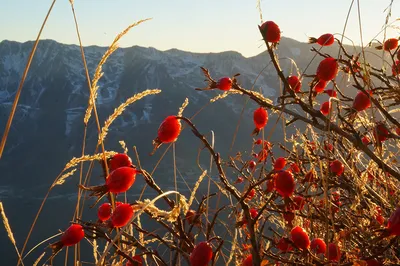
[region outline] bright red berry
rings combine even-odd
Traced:
[[[254,170],[256,166],[256,162],[254,161],[250,161],[249,164],[249,168],[252,172]]]
[[[272,192],[275,188],[275,180],[273,179],[271,179],[267,181],[267,187],[266,191],[268,192]]]
[[[386,126],[382,123],[377,123],[377,124],[374,130],[374,135],[375,139],[377,139],[381,142],[382,142],[388,139],[389,135],[389,131]]]
[[[329,101],[325,101],[327,102],[322,103],[320,107],[320,111],[324,116],[325,114],[325,116],[329,114],[331,107],[331,102]]]
[[[250,200],[255,196],[256,192],[257,191],[253,188],[254,189],[251,189],[247,195],[246,199],[247,198],[249,200]]]
[[[332,144],[331,143],[327,143],[327,141],[324,145],[324,149],[327,151],[333,151],[333,147],[334,148]]]
[[[217,83],[217,88],[223,91],[227,91],[231,89],[232,84],[232,80],[228,77],[224,77],[220,79],[219,80]]]
[[[124,266],[141,266],[143,265],[143,261],[141,256],[137,255],[136,255],[132,257],[132,259],[135,263],[130,262],[132,261],[127,261],[126,265]]]
[[[399,75],[400,73],[400,59],[398,60],[396,60],[394,64],[392,66],[392,75],[395,76]]]
[[[253,266],[252,254],[249,254],[242,262],[242,266]]]
[[[298,165],[295,163],[291,163],[290,165],[290,169],[293,173],[298,174],[296,173],[300,173],[300,169]]]
[[[331,57],[328,57],[321,61],[317,69],[317,74],[316,74],[319,80],[329,81],[335,78],[338,72],[338,65],[337,60]]]
[[[387,39],[384,43],[383,48],[385,51],[388,51],[396,49],[398,45],[398,39],[394,38],[389,38],[391,39]]]
[[[375,220],[381,225],[383,225],[384,221],[385,221],[384,217],[380,214],[379,214],[375,216]]]
[[[269,153],[268,150],[264,149],[260,151],[257,156],[258,160],[258,162],[262,162],[266,160],[267,158]]]
[[[370,259],[366,261],[367,265],[368,266],[382,266],[383,264],[377,260],[375,259]]]
[[[213,251],[211,245],[207,242],[199,242],[195,247],[190,255],[190,262],[191,266],[206,266],[211,260],[213,255]]]
[[[325,254],[326,250],[326,244],[323,239],[318,238],[316,238],[312,240],[310,245],[310,249],[316,253],[317,254]]]
[[[327,89],[323,91],[325,92],[324,93],[328,94],[328,96],[333,97],[337,97],[337,92],[333,89]]]
[[[368,145],[371,141],[369,137],[367,136],[363,136],[362,138],[362,142],[364,145]]]
[[[291,230],[291,238],[295,246],[300,249],[308,249],[310,246],[310,241],[307,233],[301,227],[297,226]]]
[[[319,80],[315,85],[313,89],[314,89],[315,92],[319,93],[323,92],[327,84],[327,81],[321,80]]]
[[[108,161],[110,173],[111,172],[121,167],[128,167],[132,165],[132,161],[130,157],[127,155],[123,153],[120,153],[115,155]]]
[[[289,240],[288,239],[283,237],[283,238],[280,239],[277,244],[277,248],[281,251],[283,252],[287,252],[291,250],[292,250],[291,244]]]
[[[111,217],[111,221],[113,226],[117,228],[126,226],[130,221],[134,214],[134,212],[130,204],[124,203],[123,203],[118,206],[115,209]]]
[[[334,36],[331,34],[329,33],[321,35],[317,40],[317,38],[311,37],[309,39],[309,43],[317,43],[322,46],[329,46],[333,44],[334,42]]]
[[[235,182],[235,184],[239,184],[244,182],[244,178],[240,176],[240,178],[239,176]]]
[[[262,144],[263,140],[262,142],[262,139],[257,139],[254,143],[255,145],[259,145]]]
[[[62,234],[61,241],[64,246],[72,246],[76,244],[81,241],[84,237],[84,232],[82,226],[78,224],[73,224]]]
[[[301,196],[294,196],[292,200],[293,200],[293,203],[291,205],[291,209],[296,210],[301,210],[303,209],[306,202],[305,203],[305,198]]]
[[[276,159],[274,163],[274,169],[275,171],[279,171],[283,169],[286,165],[287,161],[286,162],[286,158],[282,157],[280,157]]]
[[[387,228],[389,232],[391,235],[400,236],[400,207],[398,207],[395,211],[390,217],[388,221]]]
[[[73,224],[61,235],[61,240],[53,244],[50,244],[50,248],[53,250],[53,254],[55,254],[59,252],[64,246],[72,246],[80,242],[84,237],[84,231],[81,225],[77,224]]]
[[[344,166],[339,160],[335,160],[330,163],[330,171],[334,174],[338,176],[340,176],[344,171]]]
[[[107,186],[109,192],[116,193],[121,193],[125,192],[134,184],[136,176],[137,170],[134,169],[130,167],[120,167],[110,173],[106,180],[106,188]]]
[[[304,178],[303,182],[313,182],[316,176],[316,174],[314,170],[312,169],[308,172],[307,172]]]
[[[185,217],[189,224],[193,224],[194,222],[194,220],[196,216],[196,211],[192,210],[188,210],[186,214],[185,213]]]
[[[174,116],[167,116],[161,124],[158,130],[158,136],[157,138],[158,142],[163,143],[168,143],[176,141],[180,133],[181,129],[181,124],[179,120]]]
[[[278,25],[272,21],[265,21],[260,27],[265,40],[265,41],[273,43],[275,43],[279,42],[281,37],[281,33]]]
[[[370,95],[367,94],[361,91],[359,92],[358,92],[353,102],[353,109],[354,109],[360,112],[361,111],[363,111],[370,107],[371,105]]]
[[[257,209],[253,208],[252,208],[249,210],[251,218],[254,219],[257,217],[258,213]]]
[[[288,171],[281,171],[277,173],[275,180],[275,188],[278,193],[283,197],[290,197],[293,193],[295,189],[295,183],[294,178],[292,173]]]
[[[112,211],[112,207],[110,203],[103,203],[98,209],[97,215],[98,213],[98,219],[103,222],[108,220],[111,216]]]
[[[341,252],[339,247],[334,243],[330,243],[328,246],[327,253],[327,257],[329,261],[338,261],[340,260]]]
[[[258,134],[261,129],[265,127],[268,121],[268,114],[266,110],[264,108],[260,107],[254,111],[253,116],[253,120],[255,125],[255,129],[253,132],[253,134]]]
[[[293,220],[294,220],[295,216],[296,215],[292,212],[285,212],[283,215],[284,219],[287,223],[291,225]]]
[[[301,86],[302,86],[301,82],[297,76],[289,76],[287,79],[288,85],[289,83],[289,88],[295,92],[300,92],[301,90]]]

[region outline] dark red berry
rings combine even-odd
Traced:
[[[132,262],[128,260],[126,264],[126,266],[141,266],[143,265],[143,261],[141,256],[136,255],[132,257],[132,260],[136,263],[132,263]]]
[[[333,97],[337,97],[337,92],[333,89],[327,89],[323,91],[325,92],[324,93],[328,94],[328,96]]]
[[[334,243],[330,243],[328,246],[327,253],[327,257],[329,261],[338,261],[340,260],[341,252],[339,247]]]
[[[300,170],[299,166],[295,163],[291,163],[290,168],[291,171],[296,174],[300,173]]]
[[[313,89],[314,89],[315,92],[319,93],[323,92],[327,84],[327,81],[319,80],[315,85]]]
[[[110,173],[106,180],[106,188],[107,186],[109,192],[116,193],[121,193],[125,192],[134,184],[136,176],[137,170],[134,169],[130,167],[120,167]]]
[[[320,107],[320,111],[324,116],[325,114],[325,116],[329,114],[331,107],[331,102],[329,101],[325,101],[327,102],[322,103]]]
[[[391,39],[387,39],[384,43],[383,48],[385,51],[388,51],[396,49],[398,45],[398,39],[394,38],[389,38]]]
[[[242,262],[242,266],[253,266],[252,254],[249,254]]]
[[[396,236],[400,236],[400,207],[398,207],[389,218],[387,228],[390,234]]]
[[[78,224],[73,224],[62,234],[61,241],[64,247],[65,246],[72,246],[80,242],[84,237],[84,232],[82,226]]]
[[[316,253],[317,254],[325,254],[326,250],[326,244],[323,239],[318,238],[316,238],[312,240],[310,245],[310,249]]]
[[[190,255],[190,260],[191,266],[207,266],[210,261],[211,261],[213,254],[212,248],[210,244],[207,242],[199,242],[201,243],[197,244]]]
[[[294,178],[292,173],[288,171],[282,171],[278,172],[276,177],[275,180],[275,188],[278,193],[283,197],[290,197],[293,193],[295,189],[295,183]]]
[[[340,176],[344,171],[344,165],[338,160],[334,160],[334,161],[330,163],[330,171],[334,174],[338,176]]]
[[[256,129],[260,130],[265,127],[268,121],[268,114],[266,110],[264,108],[260,107],[259,108],[255,110],[253,115],[253,119]]]
[[[285,239],[284,237],[280,239],[277,244],[277,248],[281,251],[283,252],[287,252],[293,249],[292,248],[290,241],[286,238]]]
[[[360,90],[354,99],[352,108],[360,112],[365,110],[371,106],[370,95],[367,94],[361,91]]]

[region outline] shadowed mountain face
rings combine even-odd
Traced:
[[[40,42],[25,83],[0,166],[1,176],[0,199],[4,204],[18,244],[21,248],[30,225],[46,192],[56,176],[70,159],[81,155],[84,128],[83,119],[89,96],[85,72],[78,46],[61,44],[50,40]],[[99,89],[96,103],[101,125],[117,106],[133,95],[146,89],[160,88],[162,93],[142,99],[126,109],[110,128],[105,144],[106,149],[122,151],[117,141],[124,139],[133,158],[132,146],[137,147],[143,167],[150,172],[166,147],[162,147],[153,157],[148,156],[160,122],[167,116],[176,113],[186,97],[190,100],[184,114],[188,117],[192,116],[220,92],[200,92],[193,89],[206,86],[200,66],[208,68],[214,78],[240,73],[238,80],[244,87],[249,88],[261,89],[265,96],[275,100],[279,92],[278,79],[266,53],[248,59],[236,52],[200,54],[181,51],[174,49],[162,52],[155,49],[134,46],[130,48],[118,49],[103,67],[104,74],[99,83]],[[215,134],[215,148],[225,158],[241,150],[251,150],[252,139],[250,135],[253,129],[252,112],[256,107],[252,102],[246,105],[234,145],[231,150],[232,141],[245,101],[243,97],[235,95],[208,105],[193,121],[202,133],[209,136],[212,129]],[[19,82],[34,42],[21,43],[2,40],[0,44],[0,133],[4,129]],[[73,213],[79,176],[78,171],[63,186],[57,187],[52,191],[27,248],[67,227]],[[196,160],[201,144],[188,130],[184,130],[176,145],[179,190],[188,194],[187,184],[190,188],[200,173]],[[292,57],[300,69],[304,69],[312,58],[309,45],[284,38],[279,46],[279,58]],[[154,174],[155,179],[165,191],[174,189],[172,159],[172,152],[169,152]],[[91,77],[106,48],[91,46],[84,49]],[[4,265],[14,262],[16,258],[1,226],[0,255],[6,261]],[[97,140],[97,128],[93,115],[89,125],[85,154],[93,154]],[[145,183],[138,177],[127,198],[134,200]],[[98,184],[102,182],[100,167],[96,163],[91,183]],[[279,123],[270,140],[277,141],[283,138],[282,130]],[[285,74],[290,74],[290,60],[282,59],[281,63]],[[276,117],[271,115],[266,133],[274,127]],[[319,58],[310,67],[308,73],[314,73]],[[95,210],[88,210],[88,219],[95,219]],[[34,260],[45,248],[41,247],[31,256]],[[205,168],[208,161],[204,151],[201,158]],[[148,197],[154,196],[149,192]]]

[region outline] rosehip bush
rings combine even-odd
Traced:
[[[386,58],[384,66],[370,64],[363,54],[349,48],[331,34],[322,34],[317,38],[309,38],[310,50],[315,56],[316,69],[296,65],[298,74],[288,73],[278,55],[281,30],[277,21],[267,21],[258,27],[276,75],[283,86],[282,94],[276,99],[269,99],[263,94],[242,86],[238,75],[213,77],[205,66],[201,68],[207,83],[205,88],[199,89],[216,104],[229,94],[250,99],[253,105],[242,113],[251,124],[247,129],[249,146],[247,151],[238,151],[234,156],[224,157],[219,153],[209,132],[210,128],[198,128],[184,112],[187,100],[176,114],[165,114],[156,132],[149,132],[153,139],[153,156],[161,154],[160,149],[169,150],[184,135],[192,136],[192,144],[200,146],[197,165],[201,170],[199,180],[186,192],[171,190],[172,186],[162,187],[152,173],[141,167],[140,161],[147,157],[130,151],[124,146],[125,153],[103,151],[95,155],[73,159],[66,169],[74,167],[87,160],[100,162],[104,175],[102,185],[90,186],[86,180],[79,184],[80,199],[73,225],[63,233],[58,241],[51,245],[54,257],[64,246],[77,246],[85,237],[94,250],[95,260],[114,265],[181,265],[322,265],[337,263],[345,265],[399,265],[400,261],[400,177],[398,151],[400,145],[398,113],[400,102],[399,48],[397,38],[389,38],[379,48]],[[149,189],[158,196],[150,200],[139,196],[127,200],[126,193],[134,186],[141,186],[142,192]],[[100,202],[91,219],[83,219],[79,211],[91,211],[82,203],[90,197],[95,197],[95,205]],[[279,123],[282,127],[282,142],[270,143],[269,137]],[[216,192],[206,194],[198,189],[202,182],[208,182],[208,187],[214,187]],[[142,221],[143,216],[155,223],[159,229],[155,230]],[[203,163],[208,162],[212,161],[212,174],[202,168]],[[326,46],[337,49],[337,53],[325,53]],[[223,122],[225,118],[216,113],[213,118]],[[207,161],[203,161],[203,153],[207,153]],[[100,182],[90,180],[94,185]],[[212,91],[219,93],[216,97]]]

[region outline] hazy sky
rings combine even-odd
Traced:
[[[153,19],[132,30],[119,44],[123,47],[137,45],[165,50],[172,48],[196,52],[217,52],[229,50],[235,50],[246,56],[252,56],[264,51],[257,25],[260,21],[256,0],[74,0],[84,46],[94,44],[104,46],[108,46],[116,35],[127,26],[137,20],[152,17]],[[273,20],[280,26],[283,36],[306,42],[308,36],[318,36],[324,33],[338,33],[342,31],[351,0],[263,0],[261,4],[264,20]],[[52,0],[0,0],[0,40],[4,39],[21,41],[34,40]],[[55,6],[42,35],[42,39],[52,39],[65,43],[77,43],[77,39],[70,6],[68,0],[58,0]],[[389,4],[391,0],[360,0],[364,42],[370,41],[382,28],[386,15],[384,10]],[[357,5],[355,4],[352,11],[346,35],[356,43],[360,43],[357,12]],[[394,0],[391,22],[400,16],[400,0]],[[399,37],[399,31],[388,30],[388,37]]]

